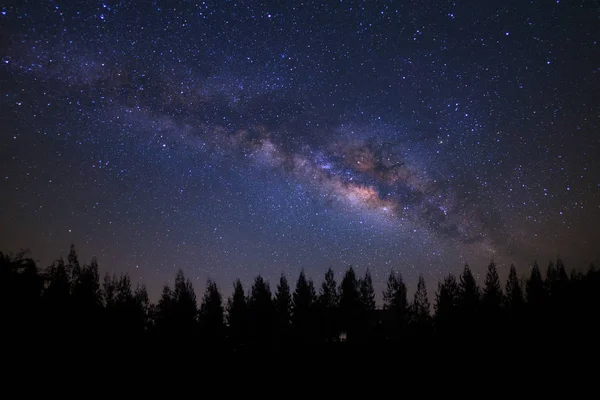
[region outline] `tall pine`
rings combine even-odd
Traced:
[[[230,343],[235,347],[239,347],[245,345],[247,342],[248,328],[248,311],[247,302],[243,286],[240,280],[235,279],[232,297],[228,298],[227,311],[227,319]]]
[[[411,319],[410,322],[413,333],[419,338],[424,338],[429,334],[431,321],[430,312],[430,304],[427,293],[426,284],[423,276],[419,275],[417,286],[410,308]]]
[[[532,267],[530,278],[526,281],[527,302],[529,307],[537,311],[541,310],[545,304],[547,295],[546,286],[543,280],[537,261],[535,261]]]
[[[333,270],[330,267],[326,272],[324,281],[322,283],[318,299],[319,318],[321,334],[321,338],[326,342],[330,342],[335,340],[337,335],[339,296]]]
[[[224,311],[223,307],[222,296],[215,282],[209,279],[207,282],[206,287],[200,306],[199,315],[199,319],[201,336],[205,344],[216,345],[220,344],[224,337]]]
[[[306,343],[314,341],[316,327],[315,326],[315,305],[316,295],[313,282],[307,279],[303,270],[302,270],[297,281],[295,290],[293,294],[292,311],[292,321],[294,330],[300,341]]]
[[[473,329],[478,322],[480,303],[480,292],[475,279],[468,265],[466,263],[460,278],[459,290],[460,296],[460,302],[461,326],[465,332],[473,333]]]
[[[291,326],[291,318],[292,300],[290,288],[286,278],[282,273],[279,281],[274,298],[274,303],[276,315],[276,327],[278,340],[283,343],[289,341],[290,330]]]
[[[272,339],[274,319],[274,308],[272,300],[272,296],[269,283],[259,274],[254,280],[248,301],[248,305],[250,320],[250,338],[254,344],[270,344]]]
[[[369,269],[367,269],[363,278],[359,282],[360,304],[361,302],[360,320],[356,322],[360,324],[359,329],[362,342],[369,341],[373,334],[375,319],[375,294],[371,275]]]
[[[457,333],[456,328],[459,323],[460,297],[460,290],[458,282],[453,274],[449,274],[440,282],[438,282],[438,287],[436,295],[435,310],[435,318],[436,332],[441,336],[445,338],[451,338]]]
[[[496,266],[493,259],[488,266],[488,269],[485,280],[485,284],[483,292],[483,304],[487,313],[495,313],[500,309],[502,301],[502,291]]]
[[[195,335],[198,311],[195,292],[192,284],[190,280],[186,277],[181,269],[176,273],[174,288],[174,294],[177,329],[180,335],[190,338]]]
[[[511,315],[518,314],[522,309],[524,305],[524,300],[523,289],[520,281],[517,275],[516,269],[514,265],[511,265],[505,288],[505,306]]]
[[[375,310],[375,294],[371,275],[369,269],[367,269],[364,277],[360,281],[360,300],[363,311],[372,312]]]
[[[502,302],[503,296],[501,287],[495,263],[494,263],[493,259],[488,266],[488,270],[485,278],[482,301],[484,321],[488,336],[491,335],[495,336],[500,334],[500,329],[502,326]]]
[[[348,340],[352,340],[352,334],[356,327],[356,323],[360,317],[361,301],[359,287],[359,283],[353,268],[350,265],[344,276],[340,285],[340,302],[339,306],[340,314],[340,328],[347,332]]]
[[[386,288],[383,293],[384,323],[384,327],[386,335],[390,340],[395,341],[399,340],[406,327],[408,320],[408,309],[407,290],[401,274],[397,274],[392,270],[388,276]]]

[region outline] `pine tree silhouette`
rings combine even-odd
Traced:
[[[364,278],[360,280],[360,299],[361,305],[363,309],[370,312],[375,310],[375,294],[371,275],[369,269],[367,269]]]
[[[288,282],[283,273],[280,278],[279,283],[276,289],[274,300],[277,324],[277,336],[279,344],[286,344],[290,341],[291,329],[292,296]]]
[[[183,343],[191,341],[196,335],[198,310],[197,305],[195,292],[192,284],[190,280],[186,278],[181,268],[176,274],[174,286],[174,296],[175,328]]]
[[[410,310],[411,319],[410,320],[413,333],[415,334],[417,338],[424,339],[430,335],[431,322],[430,311],[430,303],[428,299],[426,285],[424,278],[421,274],[418,279],[417,288],[413,298],[413,302],[411,303]]]
[[[460,293],[460,312],[461,318],[460,323],[464,334],[476,334],[476,329],[479,323],[480,301],[480,292],[475,279],[468,265],[465,264],[463,272],[460,277],[459,291]]]
[[[565,298],[567,295],[569,283],[569,279],[562,259],[558,258],[556,264],[556,276],[554,281],[554,285],[550,288],[550,295],[554,297],[559,308],[563,308],[561,306],[567,302]],[[560,312],[564,312],[566,310],[559,310]]]
[[[465,265],[463,272],[460,277],[460,284],[459,286],[461,299],[461,307],[471,313],[475,313],[479,305],[480,293],[475,279],[468,265]]]
[[[435,312],[435,320],[436,330],[440,337],[451,339],[457,335],[457,325],[460,320],[460,290],[459,285],[454,275],[450,274],[444,278],[442,282],[438,282],[438,287],[436,295]]]
[[[247,303],[242,283],[238,278],[234,283],[234,290],[231,298],[228,299],[227,312],[227,319],[229,331],[229,338],[234,348],[240,348],[247,344],[248,336],[248,319],[249,319]]]
[[[132,303],[134,299],[133,297],[133,293],[129,276],[126,274],[122,274],[119,279],[117,283],[115,301],[117,306],[126,306]]]
[[[552,261],[549,261],[549,264],[546,273],[546,280],[545,282],[547,291],[550,292],[554,284],[558,277],[557,271]]]
[[[399,341],[405,332],[408,321],[409,311],[409,307],[407,297],[407,290],[401,274],[397,274],[392,270],[388,277],[386,289],[383,293],[383,299],[384,303],[383,307],[385,312],[384,327],[386,338],[394,342]]]
[[[530,277],[526,283],[527,307],[529,334],[535,335],[539,335],[547,329],[548,318],[547,313],[549,306],[548,302],[549,298],[547,289],[547,285],[542,278],[542,276],[537,261],[535,261],[531,271]]]
[[[319,296],[319,301],[323,304],[330,308],[336,308],[339,303],[339,297],[335,276],[333,271],[330,267],[326,272],[324,281],[322,284]]]
[[[69,276],[72,283],[77,283],[77,279],[78,279],[81,272],[81,268],[75,248],[74,244],[71,244],[70,250],[67,259],[68,264],[66,266],[66,271],[68,276]]]
[[[117,287],[117,280],[115,276],[110,274],[106,273],[103,280],[102,296],[106,309],[109,310],[115,306],[115,299]]]
[[[188,347],[192,344],[192,340],[197,334],[197,316],[198,312],[195,293],[191,281],[185,278],[183,271],[179,270],[176,275],[175,280],[174,289],[171,289],[168,285],[164,285],[161,297],[157,306],[156,327],[158,335],[162,338],[163,343],[167,343],[178,348]]]
[[[156,316],[155,320],[157,333],[162,342],[173,339],[177,333],[176,328],[176,318],[177,320],[176,309],[175,294],[168,284],[164,284],[161,295],[156,308]]]
[[[360,317],[361,303],[360,299],[359,284],[353,269],[350,265],[344,276],[340,285],[340,304],[339,308],[340,312],[340,328],[347,333],[348,342],[353,340],[353,334],[356,335],[357,322]]]
[[[502,301],[503,296],[497,271],[496,266],[493,260],[489,264],[485,280],[485,284],[483,292],[483,304],[486,308],[486,312],[491,313],[495,313],[500,309]]]
[[[549,300],[548,310],[551,314],[551,320],[549,321],[552,325],[550,328],[559,336],[563,337],[569,334],[569,327],[574,323],[571,311],[572,307],[569,291],[570,282],[562,259],[558,258],[556,264],[556,271],[553,281],[547,283],[547,288],[550,299]]]
[[[316,334],[314,306],[315,307],[316,296],[314,286],[312,280],[307,280],[303,269],[297,281],[295,290],[292,297],[292,323],[298,342],[306,344],[313,343]]]
[[[140,335],[144,333],[148,328],[148,322],[150,310],[150,303],[149,298],[145,284],[137,284],[134,294],[135,312],[134,318],[133,329]]]
[[[375,294],[371,275],[369,269],[367,269],[363,278],[359,282],[360,306],[360,319],[357,321],[360,335],[360,341],[364,343],[373,339],[371,338],[375,331]]]
[[[248,306],[250,318],[250,338],[253,344],[258,345],[267,345],[272,343],[272,339],[274,324],[274,309],[270,287],[267,281],[259,275],[255,278],[248,301]]]
[[[337,326],[339,300],[339,296],[333,270],[330,267],[326,272],[324,281],[322,283],[318,299],[319,317],[321,333],[321,339],[326,342],[332,342],[337,340],[338,331]]]
[[[208,280],[204,294],[201,303],[199,313],[199,318],[201,337],[205,345],[221,347],[225,334],[224,309],[221,294],[215,282]],[[210,350],[216,350],[212,346]]]
[[[508,278],[506,283],[505,290],[505,307],[509,313],[510,318],[518,318],[523,311],[524,303],[523,289],[517,275],[515,266],[511,265]]]
[[[63,341],[72,329],[72,304],[70,294],[70,279],[63,259],[61,258],[53,263],[46,271],[46,287],[43,293],[42,299],[44,303],[44,326],[47,328],[50,339],[58,342]]]
[[[528,305],[533,308],[537,310],[541,309],[546,301],[547,294],[546,290],[546,286],[543,280],[537,261],[535,261],[532,268],[530,277],[526,283],[527,299]]]
[[[565,282],[569,280],[568,274],[567,274],[565,266],[562,259],[558,258],[556,263],[557,267],[558,280],[561,282]]]
[[[126,274],[122,274],[118,280],[116,286],[115,299],[113,313],[113,319],[115,334],[115,340],[120,338],[130,340],[137,339],[141,333],[139,330],[139,323],[138,319],[140,314],[131,284],[130,277]]]
[[[488,337],[501,335],[501,328],[504,327],[502,319],[503,314],[502,305],[503,295],[495,263],[494,263],[493,259],[488,266],[488,270],[486,275],[482,298],[483,314],[483,318],[485,325],[486,332]]]
[[[44,295],[45,299],[53,309],[57,310],[61,309],[66,310],[70,299],[70,281],[64,261],[61,257],[53,263],[48,269],[47,276],[48,283]]]
[[[72,289],[73,300],[80,306],[79,308],[84,312],[93,312],[90,310],[100,306],[102,302],[102,295],[100,290],[99,275],[97,260],[94,257],[89,265],[85,265],[81,268],[76,281]]]

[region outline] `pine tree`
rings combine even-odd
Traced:
[[[509,274],[505,288],[505,292],[506,306],[509,310],[512,315],[521,311],[524,304],[523,290],[520,282],[517,275],[515,266],[511,265]]]
[[[176,274],[173,293],[173,298],[174,302],[173,307],[173,326],[174,330],[181,340],[179,345],[183,345],[196,335],[198,310],[194,288],[190,280],[186,278],[181,268]]]
[[[278,285],[276,289],[275,297],[274,298],[275,310],[277,317],[277,327],[279,339],[284,342],[288,340],[289,333],[291,325],[291,320],[292,298],[289,285],[284,275],[282,274]]]
[[[368,312],[371,312],[375,310],[375,294],[373,286],[372,279],[369,269],[367,269],[364,278],[360,280],[360,300],[362,309]]]
[[[176,307],[175,294],[168,284],[164,284],[162,291],[161,296],[157,305],[156,316],[156,328],[160,337],[164,338],[169,338],[176,333]]]
[[[549,261],[549,263],[546,274],[546,282],[545,280],[546,289],[550,292],[556,281],[558,277],[557,271],[552,261]]]
[[[47,284],[43,294],[43,301],[45,309],[43,315],[45,324],[49,329],[51,340],[62,340],[73,335],[72,328],[72,319],[73,313],[70,292],[70,281],[64,261],[61,257],[48,268],[46,275]]]
[[[148,327],[148,321],[150,309],[150,303],[148,294],[146,286],[143,284],[137,284],[134,294],[134,301],[136,306],[135,325],[135,330],[139,333],[144,332]]]
[[[545,304],[546,300],[546,291],[545,286],[537,261],[535,261],[531,271],[530,277],[526,284],[527,297],[527,301],[529,306],[535,309],[539,309]]]
[[[464,270],[460,277],[459,291],[460,293],[460,326],[464,334],[476,334],[475,329],[478,324],[480,315],[480,290],[468,265],[465,264]]]
[[[106,273],[103,280],[103,286],[102,295],[105,307],[109,310],[115,306],[115,299],[117,288],[117,280],[115,276],[108,273]]]
[[[409,309],[407,297],[407,290],[401,274],[396,275],[393,270],[391,271],[387,281],[386,289],[383,293],[384,309],[388,314],[385,319],[385,328],[386,330],[393,340],[398,340],[408,321],[408,313]]]
[[[435,315],[436,330],[443,336],[447,337],[453,335],[457,324],[459,323],[460,297],[460,290],[459,285],[454,275],[450,274],[443,279],[443,281],[438,283],[438,289],[436,294]]]
[[[569,283],[569,279],[562,259],[558,258],[556,264],[556,276],[555,281],[553,286],[550,290],[551,296],[555,297],[556,302],[561,304],[561,306],[567,302],[567,295]]]
[[[48,269],[47,276],[48,283],[45,291],[44,296],[49,306],[56,311],[61,310],[66,310],[68,304],[70,299],[70,283],[65,264],[62,258],[53,263]]]
[[[485,279],[482,299],[484,328],[488,337],[493,336],[501,335],[501,330],[504,326],[502,323],[502,303],[503,295],[495,263],[494,263],[493,259],[488,266],[488,270]]]
[[[255,278],[248,301],[248,305],[250,318],[250,332],[251,338],[255,344],[266,344],[271,343],[274,319],[274,310],[269,283],[260,275]]]
[[[363,278],[359,282],[360,314],[360,319],[357,321],[359,330],[358,331],[360,335],[359,339],[363,342],[368,342],[374,333],[375,323],[375,294],[373,286],[372,279],[369,269],[367,269]]]
[[[574,320],[573,315],[573,298],[575,294],[570,291],[571,284],[563,262],[560,258],[557,258],[556,267],[556,276],[553,284],[550,288],[550,296],[551,318],[554,326],[552,328],[556,333],[557,335],[564,336],[568,334],[569,332],[567,327],[572,324]]]
[[[72,289],[74,300],[76,302],[82,307],[89,310],[91,308],[99,306],[101,303],[101,295],[99,279],[98,265],[96,260],[94,257],[89,265],[85,265],[81,268],[79,276],[75,285]]]
[[[338,316],[337,314],[339,303],[339,296],[333,270],[329,268],[326,273],[320,291],[318,300],[319,310],[319,315],[322,339],[326,342],[330,342],[336,339],[337,333],[337,320]]]
[[[558,279],[561,282],[565,282],[569,280],[568,274],[567,274],[565,266],[562,259],[558,258],[556,263],[557,267],[557,271]]]
[[[427,333],[430,323],[430,303],[428,299],[426,285],[424,278],[421,274],[418,279],[417,289],[414,295],[412,304],[411,305],[411,324],[418,335],[423,335]]]
[[[479,289],[476,282],[474,277],[468,265],[465,264],[463,272],[460,277],[460,284],[459,286],[460,290],[461,302],[461,306],[464,312],[468,314],[472,315],[476,313],[479,305],[480,294]]]
[[[202,338],[206,343],[214,345],[219,344],[224,337],[224,311],[222,301],[222,297],[215,282],[208,280],[204,294],[201,303],[199,313],[199,319]]]
[[[305,342],[310,342],[314,339],[315,331],[315,315],[314,311],[316,296],[314,286],[312,280],[307,280],[303,270],[302,270],[297,281],[295,290],[292,297],[292,322],[294,329],[299,337],[299,339]]]
[[[241,346],[245,344],[247,340],[248,318],[248,313],[246,297],[244,291],[241,281],[238,278],[234,283],[234,288],[232,297],[228,299],[227,312],[227,320],[230,334],[229,336],[234,346]]]
[[[116,282],[114,297],[114,304],[113,308],[108,310],[116,340],[124,338],[130,339],[139,334],[139,311],[132,288],[130,278],[127,274],[122,274]]]
[[[98,268],[97,262],[94,257],[89,265],[85,265],[81,267],[71,257],[71,263],[74,264],[73,271],[73,280],[71,283],[71,292],[74,308],[74,314],[77,319],[79,327],[79,332],[73,332],[78,340],[98,333],[100,326],[100,317],[102,310],[102,296],[100,288]]]
[[[500,284],[499,277],[497,271],[496,266],[493,260],[489,264],[485,280],[485,286],[483,292],[483,303],[487,313],[495,313],[500,309],[502,300],[502,290]]]
[[[182,317],[188,319],[188,321],[194,321],[197,314],[197,305],[195,292],[191,281],[186,278],[181,268],[177,273],[175,278],[174,293],[175,301],[179,312]]]
[[[360,298],[359,285],[353,268],[350,265],[344,276],[340,285],[340,304],[339,308],[340,312],[340,328],[347,331],[348,339],[352,340],[353,331],[356,327],[356,322],[359,318],[361,306]]]
[[[130,278],[127,274],[122,274],[117,282],[115,300],[117,307],[126,307],[133,303],[134,299],[131,285]]]
[[[75,247],[72,243],[67,259],[68,265],[67,263],[66,270],[67,274],[70,278],[72,285],[77,285],[80,277],[81,272],[81,268],[75,248]]]
[[[337,289],[337,285],[335,280],[335,276],[333,271],[330,267],[325,275],[325,279],[322,284],[321,289],[319,295],[319,302],[321,306],[327,309],[334,309],[338,306],[339,302],[339,295]]]

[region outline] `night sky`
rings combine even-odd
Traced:
[[[14,252],[27,247],[43,267],[67,251],[72,242],[85,262],[96,254],[102,272],[129,273],[133,280],[146,283],[153,299],[180,267],[201,292],[209,277],[228,295],[237,276],[247,285],[259,273],[274,283],[283,271],[293,283],[302,268],[319,283],[328,267],[334,267],[338,280],[349,264],[361,274],[369,267],[379,296],[391,268],[401,272],[410,288],[423,273],[432,299],[435,282],[449,272],[458,273],[467,261],[480,281],[492,256],[504,280],[511,262],[525,275],[536,258],[544,268],[550,258],[562,257],[568,267],[583,268],[600,258],[600,13],[595,1],[274,1],[70,1],[22,0],[0,8],[1,103],[0,170],[0,250]]]

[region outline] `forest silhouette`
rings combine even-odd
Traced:
[[[60,259],[41,270],[27,253],[12,255],[0,253],[0,292],[3,324],[8,344],[50,343],[54,351],[72,351],[92,343],[102,348],[117,345],[133,351],[147,349],[183,356],[198,351],[224,354],[301,349],[342,351],[367,349],[384,354],[400,352],[406,355],[417,353],[425,346],[442,353],[467,345],[485,352],[492,342],[496,349],[521,345],[522,350],[533,348],[532,341],[554,343],[555,350],[572,339],[586,343],[587,338],[597,338],[600,331],[600,272],[592,265],[584,272],[573,269],[568,273],[562,261],[550,262],[544,272],[534,263],[527,278],[521,280],[512,265],[505,285],[500,281],[494,260],[490,262],[483,286],[479,287],[473,274],[467,264],[458,278],[450,273],[440,281],[434,291],[427,288],[423,276],[419,277],[415,293],[410,299],[401,274],[390,272],[383,295],[383,308],[376,308],[375,292],[369,270],[361,277],[349,266],[338,285],[333,271],[329,268],[319,286],[302,271],[292,286],[283,274],[273,288],[261,275],[255,278],[250,288],[245,288],[240,280],[235,280],[231,297],[225,300],[216,284],[209,279],[199,304],[191,282],[178,270],[173,286],[165,285],[157,303],[151,303],[144,284],[133,287],[129,275],[106,275],[101,280],[96,259],[87,264],[81,263],[73,245],[66,260]]]

